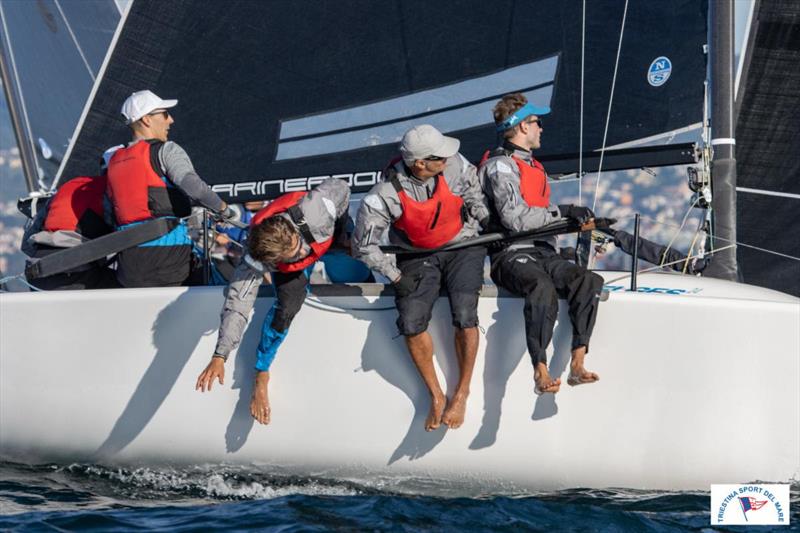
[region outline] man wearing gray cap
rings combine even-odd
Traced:
[[[127,146],[117,150],[108,163],[108,196],[112,204],[118,230],[155,218],[170,217],[180,218],[190,215],[192,203],[199,204],[217,213],[225,213],[228,207],[197,174],[186,152],[175,143],[167,140],[170,127],[175,122],[168,110],[177,105],[178,100],[164,100],[148,90],[134,92],[123,104],[121,112],[132,132],[132,140]],[[124,287],[173,286],[200,283],[198,263],[193,259],[192,246],[185,223],[181,223],[166,235],[122,252],[118,256],[117,278]]]
[[[458,153],[460,141],[443,135],[431,125],[419,125],[406,132],[400,145],[401,157],[391,162],[385,173],[385,181],[375,185],[365,197],[359,209],[353,241],[353,255],[392,281],[395,288],[395,300],[399,315],[397,325],[406,342],[410,354],[431,395],[432,403],[425,427],[429,432],[444,424],[454,430],[464,422],[467,398],[478,346],[478,329],[477,302],[483,279],[485,248],[475,247],[454,251],[442,251],[400,256],[396,259],[380,251],[379,243],[388,228],[391,243],[425,249],[433,249],[474,237],[489,220],[489,214],[474,166]],[[460,375],[454,395],[448,402],[437,379],[433,364],[433,343],[427,329],[434,304],[442,287],[446,289],[450,303]]]

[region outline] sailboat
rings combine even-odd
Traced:
[[[166,288],[0,294],[0,454],[7,458],[43,461],[78,460],[108,464],[217,463],[253,464],[295,473],[357,478],[366,476],[434,478],[497,490],[616,486],[657,489],[707,489],[710,484],[756,480],[787,481],[800,476],[800,299],[782,292],[726,279],[639,271],[602,271],[607,286],[586,365],[601,376],[600,383],[535,397],[525,346],[520,300],[487,284],[478,305],[483,335],[465,423],[459,430],[424,431],[429,398],[396,331],[392,291],[382,284],[315,285],[273,367],[270,394],[273,416],[269,427],[256,426],[248,411],[259,326],[274,297],[265,288],[237,354],[229,360],[226,383],[203,395],[194,390],[195,380],[213,352],[223,295],[220,287]],[[292,2],[132,2],[123,16],[58,174],[63,179],[96,171],[98,152],[127,138],[117,113],[120,100],[143,86],[180,99],[175,126],[193,134],[177,139],[191,155],[200,175],[231,203],[273,197],[287,191],[307,189],[329,176],[346,180],[357,194],[376,184],[404,129],[423,120],[460,139],[464,155],[474,160],[495,141],[490,109],[500,95],[520,90],[533,102],[553,109],[541,160],[554,176],[624,169],[687,164],[703,170],[708,152],[690,143],[656,144],[638,141],[704,128],[706,3],[626,1],[613,4],[558,0],[432,3],[320,2],[305,6],[301,18]],[[440,377],[452,388],[457,371],[445,298],[437,302],[430,328]],[[552,375],[561,376],[568,365],[571,325],[562,306],[549,358]],[[708,246],[718,248],[721,235],[711,234]]]

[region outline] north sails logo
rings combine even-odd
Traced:
[[[492,107],[501,96],[513,92],[522,92],[533,105],[549,106],[553,92],[559,57],[555,55],[488,75],[381,101],[284,121],[280,125],[279,142],[275,158],[278,161],[322,155],[397,143],[408,129],[420,123],[427,123],[446,133],[492,124]]]

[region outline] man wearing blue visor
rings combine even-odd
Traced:
[[[561,257],[557,250],[556,237],[516,241],[491,253],[491,275],[496,284],[524,298],[524,314],[527,346],[534,368],[535,394],[554,393],[560,389],[561,380],[550,376],[547,367],[546,350],[551,341],[558,312],[558,296],[566,298],[573,327],[572,354],[568,385],[578,385],[596,382],[600,377],[583,366],[595,320],[603,281],[602,277]],[[574,219],[582,224],[593,218],[594,214],[589,208],[575,205],[551,205],[550,189],[544,167],[532,156],[532,151],[540,148],[543,129],[541,116],[550,113],[550,108],[531,105],[522,93],[503,96],[493,109],[494,119],[502,139],[500,147],[486,153],[479,167],[479,173],[494,221],[512,232],[534,230],[564,218]]]

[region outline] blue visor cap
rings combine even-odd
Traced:
[[[531,115],[542,115],[549,114],[551,110],[549,107],[538,107],[531,104],[527,103],[504,121],[496,126],[497,131],[500,132],[507,130],[515,126]]]

